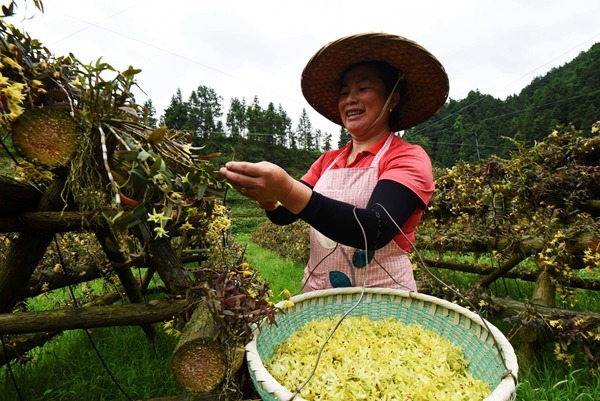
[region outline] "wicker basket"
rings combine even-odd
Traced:
[[[400,319],[404,324],[418,324],[439,334],[463,349],[466,358],[469,362],[469,372],[476,378],[489,382],[492,393],[485,401],[496,401],[513,400],[515,395],[518,366],[514,350],[506,338],[497,328],[487,321],[488,331],[478,315],[458,305],[427,295],[399,290],[378,288],[368,288],[361,302],[350,315],[367,315],[372,319],[378,319],[392,317]],[[351,287],[347,288],[315,291],[293,297],[294,306],[286,309],[284,314],[277,317],[278,327],[264,323],[255,333],[254,339],[246,345],[246,354],[250,375],[256,388],[263,401],[289,401],[294,393],[278,383],[264,367],[261,359],[268,359],[273,355],[275,347],[308,322],[318,318],[341,316],[357,302],[362,292],[361,288]],[[505,365],[513,374],[507,376]],[[302,401],[301,396],[295,396],[294,401]],[[500,356],[495,341],[502,351]]]

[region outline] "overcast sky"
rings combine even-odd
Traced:
[[[287,111],[295,128],[302,109],[307,109],[314,128],[337,135],[339,128],[313,111],[303,98],[300,88],[300,75],[308,59],[323,45],[342,36],[364,32],[383,32],[397,34],[416,41],[435,55],[447,69],[450,81],[450,97],[458,101],[475,89],[501,99],[517,93],[534,78],[568,62],[600,40],[600,1],[596,0],[412,0],[379,1],[279,0],[43,0],[45,13],[36,13],[31,20],[10,19],[11,23],[23,28],[57,55],[73,53],[83,62],[92,62],[100,57],[118,70],[124,70],[130,65],[143,70],[137,81],[147,95],[136,94],[139,103],[151,98],[160,116],[177,89],[181,89],[184,99],[201,84],[213,89],[222,97],[225,114],[232,98],[245,98],[249,105],[257,95],[263,109],[271,102]]]

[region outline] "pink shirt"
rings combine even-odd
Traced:
[[[434,192],[433,170],[429,156],[420,146],[411,144],[394,135],[392,143],[379,162],[379,179],[383,179],[395,181],[409,188],[421,199],[423,206],[414,211],[402,228],[405,234],[413,241],[414,237],[414,231],[420,219]],[[331,169],[362,167],[368,167],[384,144],[387,136],[368,149],[358,154],[352,164],[345,166],[347,157],[350,152],[352,143],[341,149],[326,152],[316,161],[302,178],[303,181],[314,187],[320,176],[346,147],[348,150],[336,163]],[[409,252],[412,248],[402,234],[398,234],[393,240],[404,250]]]

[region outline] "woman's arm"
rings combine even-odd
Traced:
[[[365,249],[365,236],[368,249],[378,249],[389,243],[399,231],[397,226],[402,227],[413,212],[421,203],[419,197],[412,191],[398,182],[386,179],[378,181],[366,208],[355,208],[353,205],[328,198],[314,191],[306,207],[300,212],[299,216],[322,234],[335,241],[352,247]]]
[[[383,179],[378,181],[366,208],[359,209],[350,204],[334,200],[315,192],[307,185],[290,177],[283,169],[271,163],[265,162],[256,163],[238,162],[229,162],[220,172],[236,189],[251,199],[274,209],[278,201],[290,212],[297,215],[323,234],[335,241],[358,248],[365,248],[365,241],[361,228],[365,230],[367,247],[376,249],[384,246],[399,232],[394,222],[401,228],[421,202],[417,195],[402,184],[392,180]],[[388,212],[392,216],[393,222],[388,216]]]
[[[268,209],[265,210],[267,216],[271,222],[277,225],[287,225],[293,223],[299,219],[299,215],[291,212],[286,208],[282,205],[270,210]],[[301,180],[300,181],[301,183],[312,189],[310,185]]]
[[[310,199],[312,193],[312,189],[291,177],[284,169],[272,163],[263,161],[258,163],[240,162],[228,162],[224,167],[220,169],[220,173],[241,193],[245,196],[255,201],[262,207],[266,209],[274,209],[278,202],[282,204],[292,213],[297,214],[304,209]]]

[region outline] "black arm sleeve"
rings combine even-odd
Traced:
[[[356,208],[354,216],[354,205],[328,198],[314,191],[308,204],[299,216],[322,234],[337,242],[360,249],[365,249],[365,238],[361,229],[364,228],[368,249],[378,249],[389,243],[399,231],[393,221],[388,216],[388,212],[399,227],[402,227],[408,218],[421,203],[420,198],[412,191],[403,185],[391,180],[379,180],[365,209]],[[360,226],[356,220],[360,220]]]
[[[285,207],[281,206],[271,211],[266,211],[267,216],[271,222],[277,225],[287,225],[292,223],[299,219],[299,215],[294,214]],[[312,189],[312,186],[301,180],[300,182]]]

